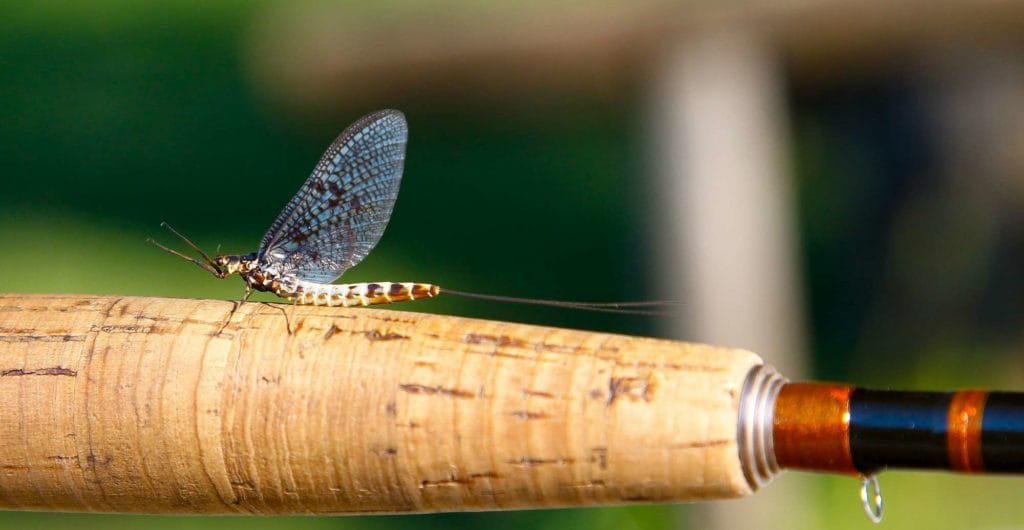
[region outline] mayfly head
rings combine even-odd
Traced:
[[[166,222],[162,222],[161,226],[167,229],[200,255],[202,260],[197,259],[165,246],[150,237],[146,240],[159,248],[194,264],[218,278],[222,279],[232,274],[240,271],[243,267],[244,257],[234,256],[219,256],[212,258],[192,241],[177,231]]]

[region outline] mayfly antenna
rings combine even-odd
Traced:
[[[161,226],[168,229],[171,233],[175,235],[203,257],[204,261],[200,261],[192,257],[170,248],[162,244],[151,237],[147,238],[147,242],[151,243],[161,249],[192,263],[218,277],[223,277],[223,271],[212,258],[193,242],[165,222],[161,222]]]

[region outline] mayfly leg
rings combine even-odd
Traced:
[[[291,308],[287,309],[282,308],[285,316],[286,322],[286,327],[288,331],[289,335],[294,334],[290,323],[293,316],[295,316],[295,309],[298,304],[298,297],[292,300]]]
[[[251,287],[247,284],[246,284],[244,296],[239,301],[233,302],[233,306],[227,318],[217,333],[218,335],[224,331],[231,322],[234,315],[243,304],[247,302],[253,291]]]

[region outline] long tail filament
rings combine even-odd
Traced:
[[[458,291],[442,287],[441,293],[465,298],[510,303],[556,307],[588,311],[624,314],[629,314],[655,316],[669,316],[677,314],[671,309],[680,307],[682,302],[665,300],[657,301],[609,302],[586,302],[523,298]]]

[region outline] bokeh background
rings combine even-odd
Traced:
[[[715,342],[754,349],[793,378],[831,379],[878,387],[1024,389],[1024,6],[1018,2],[819,0],[725,3],[603,0],[532,3],[239,1],[218,2],[91,0],[79,2],[4,2],[0,13],[0,291],[238,298],[242,283],[216,280],[145,243],[165,219],[209,249],[249,252],[334,136],[361,115],[381,107],[404,110],[412,128],[404,182],[395,213],[379,248],[346,280],[425,280],[469,291],[572,300],[676,299],[685,302],[682,316],[661,319],[588,314],[440,298],[394,308]],[[192,518],[0,512],[3,528],[739,528],[859,528],[866,525],[853,479],[787,474],[750,499],[697,505],[386,517],[302,518]],[[1024,526],[1020,479],[893,472],[882,475],[888,528],[1007,528]]]

